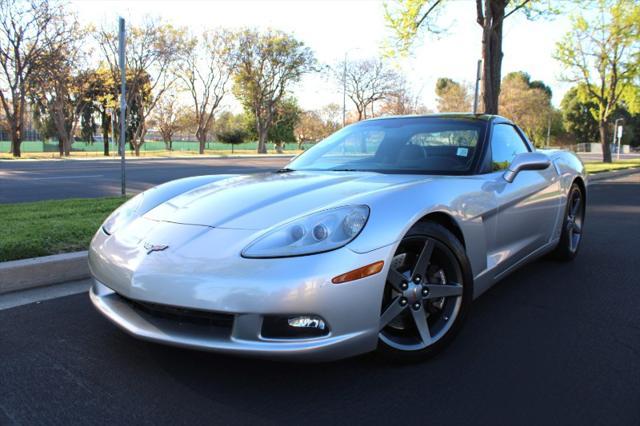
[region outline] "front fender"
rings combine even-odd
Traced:
[[[392,244],[397,244],[413,225],[430,213],[445,213],[453,219],[462,232],[474,276],[486,269],[487,242],[495,231],[495,223],[496,203],[492,188],[482,177],[472,176],[454,177],[444,176],[427,181],[409,184],[402,188],[375,194],[362,202],[369,205],[371,209],[370,217],[361,235],[349,245],[350,249],[358,253],[365,253]]]

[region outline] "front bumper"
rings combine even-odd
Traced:
[[[128,333],[141,339],[183,347],[233,354],[281,359],[323,361],[343,358],[374,350],[377,344],[378,326],[384,282],[394,247],[388,246],[363,254],[356,253],[346,248],[316,255],[279,259],[245,259],[238,254],[253,236],[252,232],[236,230],[204,229],[193,226],[161,223],[147,224],[156,229],[143,233],[164,236],[171,247],[161,252],[147,253],[143,248],[144,239],[97,233],[91,245],[88,261],[95,281],[90,293],[91,300],[99,312]],[[264,318],[269,315],[316,315],[327,321],[329,332],[323,337],[275,339],[263,337],[261,333]],[[157,316],[140,306],[148,303],[225,316],[231,320],[221,323],[203,324]],[[380,273],[366,278],[338,285],[330,283],[332,277],[380,260],[385,260],[385,267]],[[210,254],[205,256],[205,246]]]

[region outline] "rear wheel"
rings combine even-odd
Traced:
[[[584,195],[579,185],[574,183],[570,189],[567,201],[561,235],[559,242],[553,253],[555,258],[566,261],[574,259],[578,252],[582,239],[584,226],[585,208]]]
[[[438,224],[427,222],[418,224],[411,229],[398,246],[388,273],[381,309],[378,350],[385,355],[402,360],[417,360],[424,359],[437,353],[451,340],[460,327],[471,302],[473,293],[471,272],[464,248],[460,242],[450,231]]]

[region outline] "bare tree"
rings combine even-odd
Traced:
[[[276,108],[283,97],[293,84],[299,81],[303,74],[315,70],[316,61],[310,49],[290,35],[279,31],[269,31],[263,34],[250,30],[246,30],[238,34],[238,39],[234,92],[244,105],[255,117],[255,123],[258,136],[258,153],[266,153],[266,145],[269,131],[272,126]]]
[[[177,94],[172,91],[166,91],[157,103],[150,118],[150,124],[156,127],[160,133],[167,149],[172,151],[172,146],[173,138],[176,133],[185,129],[187,122],[186,118],[191,112],[177,102]]]
[[[234,39],[233,34],[227,31],[208,31],[198,38],[193,38],[189,41],[188,46],[178,63],[176,74],[182,86],[189,94],[193,102],[196,127],[196,137],[199,142],[199,153],[203,154],[209,131],[215,114],[228,90],[231,73],[234,66]]]
[[[51,47],[59,44],[68,35],[64,33],[64,27],[55,24],[64,18],[64,11],[60,5],[53,6],[46,0],[34,0],[27,2],[16,0],[0,0],[0,98],[5,114],[11,141],[11,151],[15,157],[20,157],[27,106],[27,98],[33,85],[33,76],[38,70],[48,66],[45,56],[50,56],[52,52]]]
[[[400,85],[402,80],[398,73],[392,69],[383,61],[379,59],[363,59],[365,60],[348,61],[337,66],[334,71],[336,78],[339,82],[346,90],[347,97],[352,101],[357,111],[358,121],[374,115],[373,106],[375,102],[382,100],[388,97],[397,90]]]
[[[398,87],[388,95],[380,110],[381,115],[400,115],[423,114],[428,113],[428,108],[421,102],[419,93],[414,93],[409,87],[406,81],[402,79]]]
[[[129,120],[136,122],[129,141],[137,156],[144,141],[144,135],[146,131],[146,120],[163,93],[172,85],[175,80],[172,76],[170,67],[173,63],[186,48],[184,36],[184,30],[147,18],[142,25],[127,27],[126,54],[127,86],[126,99],[128,114],[132,113],[131,108],[135,103],[135,120]],[[120,73],[118,61],[118,42],[117,31],[103,28],[96,32],[96,37],[100,45],[114,82],[120,82]]]

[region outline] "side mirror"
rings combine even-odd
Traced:
[[[527,152],[516,155],[506,171],[504,172],[503,177],[509,183],[513,182],[520,171],[530,170],[543,170],[549,167],[551,163],[548,157],[544,154],[536,152]]]

